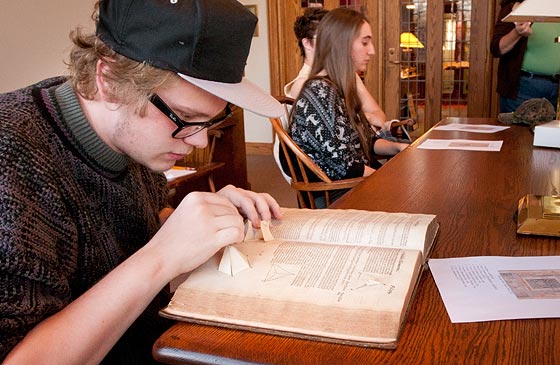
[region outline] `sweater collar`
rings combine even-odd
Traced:
[[[70,82],[67,81],[56,88],[55,93],[56,101],[61,111],[63,123],[65,123],[74,137],[81,150],[104,168],[111,171],[120,172],[124,171],[128,165],[128,158],[124,155],[118,153],[110,148],[99,136],[93,129],[83,112],[76,94],[71,86]]]

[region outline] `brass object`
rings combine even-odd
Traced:
[[[527,195],[520,199],[518,206],[517,229],[517,234],[528,234],[552,236],[560,237],[560,195]]]

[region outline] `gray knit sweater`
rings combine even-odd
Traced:
[[[36,324],[65,307],[148,241],[159,227],[158,212],[165,206],[167,193],[164,177],[113,151],[99,139],[83,114],[74,91],[64,78],[52,78],[23,89],[0,95],[0,363],[6,355]],[[157,317],[157,311],[166,301],[160,297],[133,326],[113,350],[105,363],[149,363],[152,342],[166,324]]]

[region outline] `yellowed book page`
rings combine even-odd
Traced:
[[[164,312],[168,314],[218,322],[346,340],[380,343],[395,342],[420,270],[421,257],[419,251],[396,249],[287,242],[275,240],[270,242],[250,241],[237,244],[236,248],[247,256],[252,265],[252,269],[243,271],[234,276],[223,274],[217,270],[221,253],[193,272],[185,282],[179,286],[171,302]]]
[[[345,209],[328,209],[316,210],[283,208],[283,220],[273,220],[270,225],[270,230],[273,236],[287,241],[291,240],[306,242],[346,244],[351,245],[392,247],[413,249],[420,250],[424,255],[437,230],[437,223],[435,219],[435,215],[379,212]]]

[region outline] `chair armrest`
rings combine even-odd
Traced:
[[[331,181],[330,183],[320,182],[313,182],[309,183],[295,182],[293,181],[291,185],[295,190],[304,191],[329,191],[334,190],[347,189],[352,188],[357,185],[364,180],[364,177],[353,178],[340,180]]]

